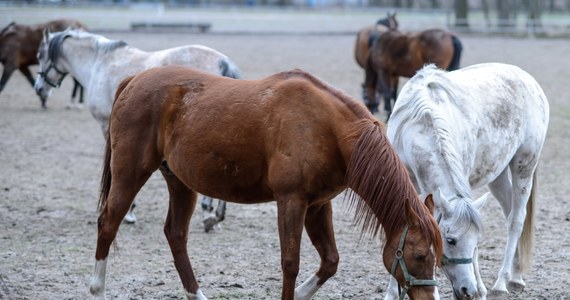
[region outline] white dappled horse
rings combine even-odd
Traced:
[[[69,73],[80,82],[86,90],[88,107],[94,118],[99,122],[104,136],[107,136],[109,119],[117,88],[122,80],[149,68],[174,64],[187,66],[203,70],[211,73],[234,78],[240,78],[239,68],[225,55],[214,49],[200,45],[188,45],[152,52],[147,52],[128,45],[124,41],[111,40],[103,36],[79,30],[67,30],[62,32],[50,33],[44,30],[44,36],[38,51],[38,57],[40,69],[35,85],[36,91],[40,97],[48,97],[53,87],[59,87],[64,77]],[[226,204],[221,201],[215,215],[211,206],[211,200],[204,199],[203,204],[208,213],[205,217],[204,222],[207,231],[224,218]],[[131,210],[124,220],[128,222],[133,222],[137,219]]]
[[[516,66],[497,63],[486,63],[472,66],[452,72],[447,72],[437,69],[433,65],[424,67],[402,89],[387,128],[387,136],[406,165],[419,193],[433,194],[444,244],[443,271],[452,283],[455,299],[487,298],[487,290],[482,281],[477,260],[478,252],[477,245],[483,229],[480,209],[488,198],[488,193],[477,199],[473,199],[472,190],[487,185],[493,195],[499,202],[507,221],[508,234],[503,262],[490,294],[505,296],[509,289],[522,289],[525,285],[521,274],[530,266],[532,255],[533,231],[533,219],[536,184],[536,170],[545,139],[549,120],[549,107],[546,96],[534,78]],[[394,297],[396,285],[391,281],[388,298]]]

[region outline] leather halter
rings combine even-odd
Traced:
[[[402,233],[398,248],[395,254],[396,258],[393,262],[391,270],[391,275],[396,279],[396,271],[398,264],[400,267],[404,275],[405,282],[402,288],[398,282],[398,287],[399,299],[403,300],[409,288],[413,286],[438,286],[439,284],[436,279],[417,279],[409,273],[404,260],[403,255],[405,239],[408,231],[408,225],[406,225]]]

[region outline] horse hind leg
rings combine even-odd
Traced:
[[[101,210],[98,220],[98,233],[96,253],[95,257],[96,261],[95,267],[90,284],[90,292],[97,299],[105,299],[105,280],[107,260],[111,243],[115,240],[116,234],[121,223],[136,195],[152,173],[145,173],[136,178],[127,178],[119,176],[120,172],[115,172],[112,178],[112,182],[107,200]]]
[[[325,282],[336,273],[339,261],[339,256],[335,241],[332,219],[332,205],[330,201],[326,204],[320,207],[311,207],[308,209],[305,221],[305,227],[308,235],[319,254],[321,259],[321,263],[318,271],[302,284],[295,289],[295,299],[301,300],[310,299]]]
[[[203,222],[205,232],[207,233],[213,230],[217,222],[216,217],[216,215],[214,211],[213,202],[213,198],[203,195],[202,196],[201,203],[203,218],[202,222]]]
[[[528,162],[524,165],[520,164],[521,160],[515,157],[510,166],[511,171],[510,192],[506,192],[509,184],[507,175],[502,174],[500,179],[496,180],[490,186],[491,190],[497,190],[497,186],[503,185],[503,193],[505,198],[510,195],[508,203],[501,204],[507,217],[507,240],[503,262],[495,283],[491,291],[491,295],[502,295],[508,293],[508,288],[519,290],[524,289],[525,284],[522,277],[523,272],[526,271],[531,259],[532,237],[533,233],[532,228],[532,222],[533,216],[532,207],[534,200],[534,190],[533,181],[536,163]],[[527,215],[527,203],[530,208]],[[495,192],[496,193],[500,198],[500,193]]]
[[[204,300],[207,299],[200,290],[188,256],[187,248],[188,234],[188,230],[191,217],[194,211],[197,200],[197,193],[191,190],[172,173],[161,168],[161,171],[166,181],[170,197],[168,213],[164,227],[164,232],[169,244],[174,259],[174,263],[180,277],[188,299]]]

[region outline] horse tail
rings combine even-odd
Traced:
[[[14,21],[10,23],[4,28],[0,31],[0,35],[4,34],[10,27],[16,24]]]
[[[527,212],[524,224],[523,229],[519,242],[518,246],[519,258],[519,265],[521,272],[527,272],[530,268],[532,261],[532,252],[534,241],[534,210],[536,198],[537,178],[537,171],[535,171],[533,175],[533,180],[531,192],[528,200],[526,208]]]
[[[111,135],[107,134],[107,138],[103,163],[103,167],[101,180],[100,187],[100,192],[98,206],[98,210],[102,209],[105,204],[109,194],[111,183],[111,171],[110,167],[111,157],[111,149],[110,136]]]
[[[219,61],[220,74],[223,76],[232,78],[236,79],[240,79],[241,77],[241,73],[237,65],[230,60],[228,59],[223,59]]]
[[[456,70],[460,68],[460,61],[461,55],[463,48],[462,44],[458,37],[456,35],[452,35],[451,38],[452,38],[453,52],[453,56],[450,64],[448,68],[447,67],[448,71],[451,71]]]
[[[100,185],[100,192],[98,205],[98,209],[102,209],[105,204],[109,194],[110,190],[112,176],[111,171],[111,160],[112,152],[110,138],[110,133],[108,130],[106,133],[106,142],[104,158],[103,163],[102,175]],[[115,100],[113,106],[117,99],[126,87],[131,81],[135,76],[129,76],[121,81],[119,85],[115,94]],[[107,127],[110,128],[110,126]]]

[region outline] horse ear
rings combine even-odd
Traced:
[[[418,216],[412,207],[410,199],[406,199],[405,213],[406,223],[409,227],[413,227],[414,224],[416,224],[419,217]]]
[[[45,27],[43,31],[43,36],[44,42],[47,42],[49,38],[50,31],[48,27]]]
[[[478,210],[479,210],[484,207],[489,197],[490,193],[489,191],[482,196],[473,202],[473,206]]]
[[[438,207],[445,214],[446,214],[450,213],[451,209],[449,202],[443,195],[440,188],[438,188],[438,190],[434,193],[433,198],[436,207]]]
[[[432,194],[428,194],[428,196],[426,197],[424,202],[427,207],[433,216],[434,213],[435,207],[435,206]]]

